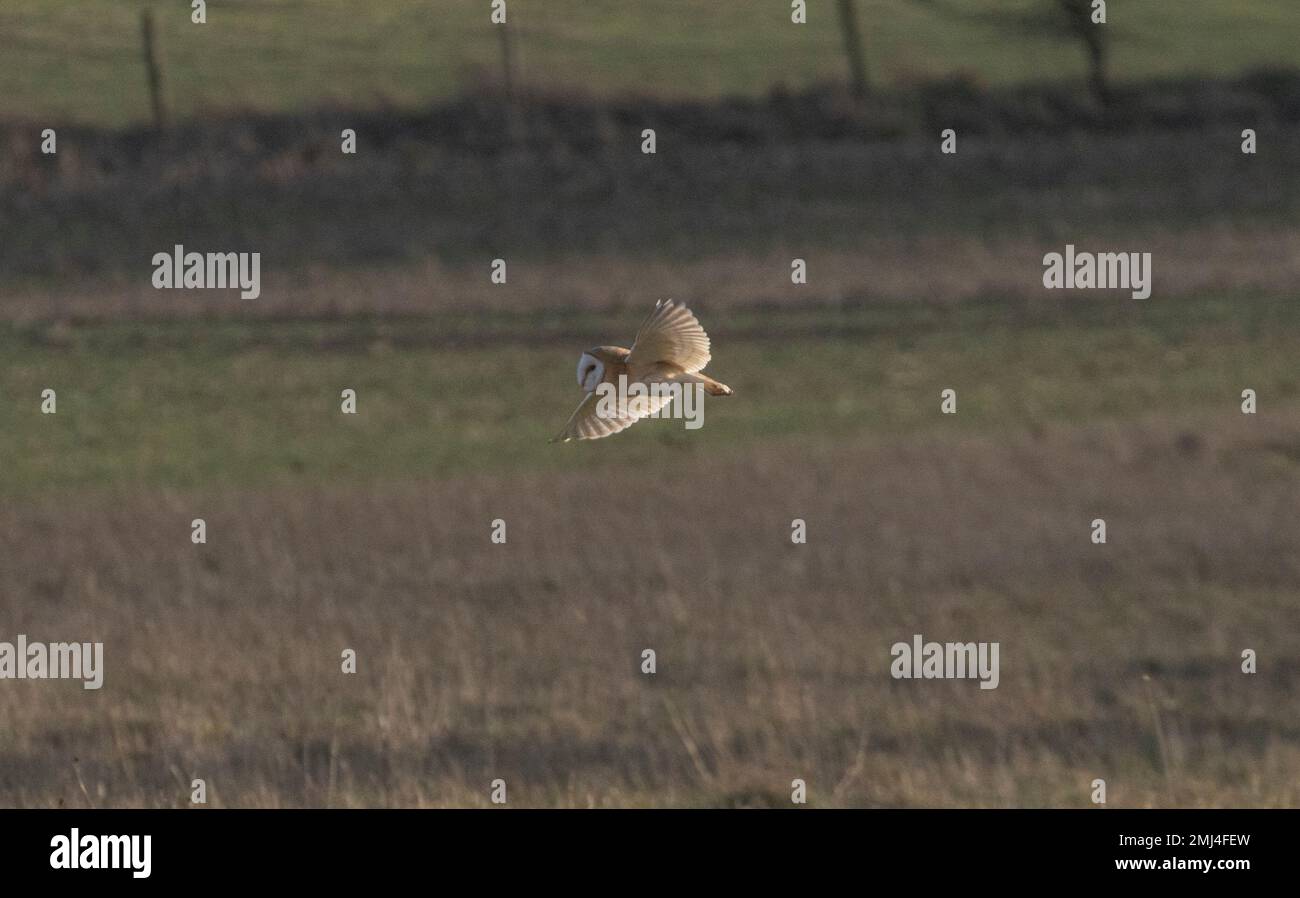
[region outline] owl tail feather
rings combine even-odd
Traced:
[[[718,396],[729,396],[734,394],[734,390],[730,387],[703,374],[696,373],[683,379],[701,383],[709,395]]]

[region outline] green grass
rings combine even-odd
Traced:
[[[207,25],[190,24],[188,3],[148,0],[7,0],[0,13],[0,115],[117,124],[147,119],[148,100],[141,60],[139,10],[154,6],[168,97],[175,113],[183,117],[221,106],[291,111],[324,103],[415,105],[499,78],[499,38],[488,23],[489,2],[410,0],[291,0],[209,4]],[[791,87],[844,76],[835,6],[828,0],[811,0],[807,25],[791,25],[786,0],[717,3],[710,0],[583,0],[514,0],[509,5],[523,84],[547,90],[577,89],[602,94],[636,91],[676,96],[756,95],[781,82]],[[1228,74],[1256,66],[1295,65],[1300,58],[1300,6],[1288,0],[1111,3],[1108,27],[1115,31],[1114,72],[1120,80],[1189,73]],[[981,15],[952,18],[917,0],[860,0],[860,18],[872,80],[881,85],[955,73],[970,74],[991,83],[1081,77],[1084,56],[1077,46],[1023,33]],[[1022,11],[1032,0],[986,0],[980,11]]]
[[[1015,433],[1047,426],[1164,415],[1236,416],[1241,388],[1254,388],[1268,414],[1296,414],[1300,400],[1300,313],[1292,300],[1206,298],[1194,301],[1077,300],[1034,307],[991,300],[945,309],[908,305],[743,313],[707,323],[714,334],[715,356],[709,371],[738,390],[735,398],[706,401],[704,428],[689,434],[678,421],[644,421],[612,443],[549,445],[580,398],[572,367],[581,348],[631,335],[637,321],[628,316],[522,315],[310,322],[121,322],[52,327],[8,325],[0,333],[0,453],[0,494],[15,495],[93,487],[247,485],[435,479],[454,474],[571,470],[606,460],[650,464],[665,451],[688,454],[748,447],[756,440],[816,443],[863,434],[887,436],[943,431]],[[939,414],[939,393],[948,386],[958,390],[958,415]],[[357,389],[360,413],[350,417],[340,412],[340,391]],[[58,414],[40,414],[40,392],[47,387],[57,390]]]

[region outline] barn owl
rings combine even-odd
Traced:
[[[578,383],[587,394],[562,431],[552,442],[567,442],[574,439],[599,439],[622,431],[641,418],[655,413],[670,400],[662,397],[651,398],[643,407],[612,416],[598,415],[597,389],[601,383],[618,384],[620,375],[626,375],[628,383],[657,384],[700,384],[710,396],[728,396],[734,394],[731,388],[700,373],[711,359],[709,338],[693,314],[682,303],[661,300],[639,329],[630,350],[615,346],[601,346],[582,352],[577,369]]]

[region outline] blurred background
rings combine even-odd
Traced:
[[[785,0],[509,1],[504,26],[482,2],[275,0],[208,3],[202,25],[186,3],[8,0],[0,25],[0,639],[104,641],[106,683],[0,683],[0,805],[187,806],[197,776],[216,806],[426,806],[487,804],[492,779],[506,779],[512,806],[787,806],[794,777],[820,806],[1088,806],[1097,777],[1120,806],[1295,806],[1300,774],[1300,6],[1286,0],[1112,2],[1103,26],[1076,0],[809,0],[803,25]],[[588,345],[628,343],[655,300],[687,302],[714,339],[710,372],[738,393],[707,405],[703,430],[652,420],[598,443],[548,445],[580,399],[573,364]],[[890,679],[890,646],[917,633],[938,641],[1000,641],[1001,685]],[[1070,243],[1082,250],[1153,253],[1153,292],[1044,290],[1042,257]],[[178,244],[194,252],[260,252],[263,292],[154,290],[152,256]],[[958,414],[940,415],[941,390],[957,390]],[[342,390],[357,391],[357,415],[340,413]],[[807,521],[808,544],[790,543],[794,518]],[[207,521],[207,544],[190,542],[192,519]],[[357,674],[339,672],[345,648],[358,652]],[[40,413],[43,389],[57,391],[57,414]],[[507,544],[489,542],[493,519],[507,522]],[[1093,519],[1107,520],[1108,543],[1091,543]],[[1258,653],[1258,674],[1241,673],[1243,650]],[[1258,414],[1241,413],[1244,389],[1257,392]],[[806,261],[807,284],[791,283],[793,259]],[[641,153],[643,129],[656,130],[657,153]],[[939,152],[944,129],[956,131],[956,154]]]

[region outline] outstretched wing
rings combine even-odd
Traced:
[[[614,414],[601,416],[598,394],[593,392],[583,400],[570,418],[565,427],[551,442],[566,442],[576,439],[598,439],[620,432],[642,418],[652,415],[671,401],[671,396],[646,396],[637,401],[629,402],[627,407],[620,414],[616,404],[610,411]]]
[[[602,417],[597,414],[598,395],[594,392],[587,395],[574,412],[563,429],[551,442],[566,442],[576,439],[599,439],[619,432],[634,424],[637,418],[629,416],[623,417]]]
[[[695,373],[704,368],[711,359],[709,338],[696,318],[683,304],[670,300],[661,300],[640,328],[627,359],[629,373],[636,379],[642,379],[658,363],[666,362],[676,366],[686,373]]]

